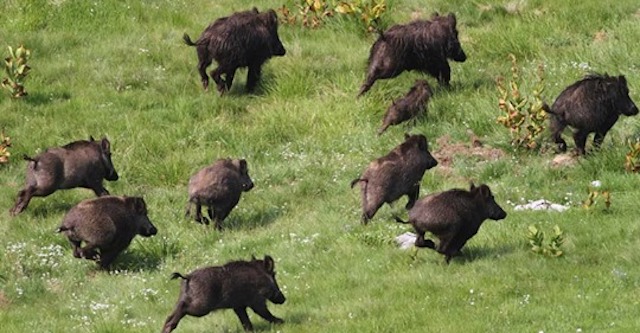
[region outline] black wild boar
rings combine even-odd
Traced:
[[[98,197],[109,194],[102,184],[103,179],[110,181],[117,181],[119,177],[113,165],[111,158],[110,143],[106,137],[96,142],[91,136],[89,141],[83,140],[73,142],[61,147],[50,148],[33,158],[24,155],[24,159],[29,161],[27,169],[25,186],[19,193],[15,204],[9,213],[14,216],[25,210],[33,196],[44,197],[49,195],[59,189],[67,189],[79,187],[92,189]]]
[[[98,260],[102,268],[107,268],[120,252],[128,247],[135,235],[149,237],[157,234],[157,229],[148,218],[146,202],[140,197],[114,196],[103,196],[98,198],[84,200],[72,208],[66,215],[57,231],[65,234],[73,247],[73,257],[94,260]]]
[[[174,310],[166,319],[162,333],[168,333],[174,330],[185,315],[200,317],[219,309],[233,309],[240,320],[245,331],[252,331],[253,327],[246,310],[247,306],[264,319],[272,323],[282,323],[283,320],[272,315],[265,304],[267,300],[277,304],[283,304],[286,299],[279,288],[275,278],[274,261],[270,256],[265,256],[264,260],[238,261],[230,262],[222,266],[215,266],[198,269],[185,276],[173,272],[172,279],[179,278],[183,279],[179,298]]]
[[[191,216],[191,208],[194,203],[196,205],[195,220],[200,223],[209,224],[209,220],[203,217],[201,210],[203,205],[208,207],[208,214],[210,219],[215,221],[216,229],[222,230],[222,222],[237,204],[240,198],[242,192],[246,192],[252,189],[254,185],[248,173],[247,161],[243,159],[219,159],[211,165],[202,169],[191,177],[188,186],[189,200],[186,211],[186,216]]]
[[[425,72],[436,78],[441,85],[448,86],[450,81],[450,68],[447,58],[459,62],[463,62],[467,59],[458,39],[458,32],[456,28],[456,17],[452,13],[446,16],[441,16],[436,13],[430,20],[416,20],[407,24],[393,26],[381,34],[371,48],[368,63],[367,77],[361,88],[358,96],[362,95],[369,90],[376,80],[396,77],[404,71],[416,70]]]
[[[361,183],[362,209],[363,209],[362,222],[366,225],[384,203],[392,203],[405,194],[409,198],[405,208],[410,209],[418,198],[420,189],[420,182],[426,170],[436,166],[437,162],[429,152],[427,140],[424,135],[411,135],[405,134],[405,141],[386,155],[371,162],[360,178],[354,179],[351,183],[352,189],[356,183]]]
[[[284,56],[286,51],[278,36],[278,20],[276,12],[272,10],[261,13],[255,8],[251,10],[235,13],[230,16],[221,18],[215,21],[208,26],[197,41],[193,42],[187,34],[182,37],[188,46],[196,46],[199,61],[198,68],[204,89],[208,91],[209,79],[205,69],[215,60],[219,66],[211,72],[211,77],[215,82],[220,95],[230,89],[237,69],[241,67],[248,67],[246,86],[247,91],[253,91],[261,75],[261,65],[273,56]],[[220,77],[224,74],[225,78]]]
[[[499,220],[504,219],[507,214],[495,201],[494,197],[489,187],[483,184],[477,187],[471,183],[470,190],[454,189],[429,195],[417,201],[415,205],[409,212],[409,221],[405,222],[396,217],[397,221],[403,223],[411,223],[417,233],[416,246],[431,248],[444,255],[448,264],[454,255],[458,254],[468,240],[476,234],[485,219]],[[427,230],[439,239],[437,247],[433,241],[424,237]]]
[[[566,88],[558,97],[550,108],[545,103],[542,108],[551,115],[550,124],[553,139],[563,153],[567,148],[566,142],[562,139],[561,134],[567,125],[574,128],[573,136],[578,154],[584,155],[587,137],[590,133],[595,132],[593,143],[596,148],[600,147],[606,134],[615,123],[621,114],[631,116],[638,114],[638,109],[629,96],[629,91],[625,77],[621,75],[617,77],[596,74],[589,75]]]
[[[425,109],[426,105],[433,93],[427,81],[423,80],[416,80],[415,84],[405,96],[393,101],[392,105],[388,108],[384,117],[382,127],[378,130],[378,135],[381,135],[389,126],[398,124],[416,117]]]

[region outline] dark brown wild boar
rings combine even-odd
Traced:
[[[217,229],[221,230],[223,221],[239,201],[242,192],[250,191],[254,185],[248,173],[247,161],[243,159],[219,159],[211,165],[202,169],[191,177],[188,186],[189,200],[186,211],[186,216],[191,216],[191,208],[194,203],[196,205],[195,220],[200,223],[209,224],[209,220],[202,216],[202,206],[207,206],[209,218],[214,221]]]
[[[353,180],[351,184],[352,189],[356,183],[360,183],[363,209],[362,222],[366,225],[373,217],[379,208],[385,203],[391,203],[397,200],[403,195],[407,195],[408,201],[405,208],[410,209],[418,198],[420,190],[420,182],[426,170],[435,167],[437,163],[428,150],[428,143],[425,135],[411,135],[405,134],[405,141],[386,155],[371,162],[360,178]]]
[[[50,148],[33,158],[25,155],[24,159],[29,161],[27,168],[25,187],[18,194],[16,202],[10,212],[13,217],[22,212],[28,205],[32,197],[45,197],[60,189],[69,189],[79,187],[91,189],[97,196],[108,195],[109,193],[102,184],[103,180],[114,181],[119,178],[111,159],[110,142],[106,137],[97,142],[91,137],[89,141],[83,140],[73,142],[61,147]]]
[[[459,62],[466,62],[466,56],[459,42],[455,15],[451,13],[446,16],[441,16],[435,13],[430,20],[416,20],[404,25],[395,25],[381,34],[371,48],[368,63],[367,76],[360,90],[358,97],[367,92],[378,79],[386,79],[396,77],[404,71],[418,70],[427,73],[436,78],[441,85],[448,86],[450,81],[450,74],[451,70],[447,58]]]
[[[174,330],[182,318],[186,315],[201,317],[213,311],[221,309],[233,309],[240,320],[245,331],[252,331],[253,327],[246,310],[247,306],[264,319],[272,323],[283,323],[282,319],[275,317],[267,308],[266,301],[268,300],[276,304],[283,304],[286,299],[279,288],[275,278],[274,261],[270,256],[265,256],[263,260],[239,261],[230,262],[222,266],[215,266],[198,269],[185,276],[173,272],[172,279],[179,278],[183,279],[179,298],[174,310],[166,319],[162,333],[168,333]]]
[[[208,26],[197,41],[193,42],[187,34],[182,37],[188,46],[196,46],[199,61],[198,68],[204,89],[208,91],[209,79],[205,69],[215,60],[219,66],[210,73],[217,86],[217,90],[222,94],[230,89],[237,69],[241,67],[248,67],[246,86],[247,91],[253,91],[261,77],[261,65],[273,56],[284,56],[286,52],[278,36],[278,20],[276,12],[272,10],[261,13],[255,7],[251,10],[235,13],[230,16],[221,18],[215,21]],[[226,75],[223,80],[221,75]]]
[[[409,221],[405,222],[396,217],[397,221],[403,223],[411,223],[417,233],[416,246],[431,248],[444,255],[448,264],[453,256],[458,254],[468,240],[476,234],[485,219],[499,220],[504,219],[507,214],[495,201],[494,197],[489,187],[483,184],[477,187],[471,183],[470,190],[454,189],[429,195],[417,201],[413,208],[409,212]],[[426,239],[424,234],[428,231],[440,239],[437,247],[432,240]]]
[[[378,130],[378,135],[381,135],[390,125],[397,125],[403,122],[417,117],[420,113],[424,111],[427,103],[433,94],[428,82],[424,80],[418,80],[406,95],[394,101],[390,107],[388,108],[384,117],[382,127]]]
[[[148,218],[146,204],[143,198],[139,197],[113,196],[104,196],[97,198],[84,200],[72,208],[66,215],[57,231],[62,233],[66,236],[73,247],[73,257],[99,261],[101,268],[107,268],[120,252],[128,247],[135,235],[140,235],[144,237],[149,237],[157,234],[157,229]]]
[[[595,132],[593,143],[596,148],[600,147],[606,134],[615,123],[621,114],[631,116],[638,114],[638,109],[629,96],[629,90],[624,76],[613,77],[606,75],[599,75],[595,74],[587,76],[566,88],[558,97],[550,108],[545,103],[542,108],[551,115],[550,124],[553,139],[563,153],[567,148],[566,142],[562,139],[561,135],[566,126],[570,126],[574,128],[573,136],[578,154],[584,155],[587,137],[590,133]]]

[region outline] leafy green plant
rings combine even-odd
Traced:
[[[625,159],[625,170],[629,172],[636,172],[640,171],[640,140],[636,140],[635,142],[628,141],[629,150],[626,154]]]
[[[552,257],[557,257],[562,256],[564,252],[561,248],[564,242],[564,233],[557,224],[553,229],[553,233],[548,242],[545,243],[545,233],[533,225],[528,227],[527,238],[532,252]]]
[[[358,18],[368,32],[373,32],[379,30],[379,21],[381,17],[386,10],[386,5],[385,0],[354,0],[350,1],[340,1],[338,5],[335,7],[335,11],[340,14],[352,16]]]
[[[24,87],[24,81],[29,73],[31,68],[26,64],[31,55],[31,51],[22,45],[15,50],[10,46],[8,46],[9,56],[5,58],[5,71],[7,76],[2,80],[1,85],[10,92],[11,96],[15,98],[19,98],[28,95]]]
[[[347,16],[353,17],[358,19],[368,32],[378,31],[378,23],[381,17],[386,10],[386,5],[385,0],[358,0],[344,1],[308,0],[300,0],[295,6],[298,10],[292,10],[284,4],[280,9],[282,23],[294,25],[299,22],[302,26],[310,28],[316,28],[322,25],[326,18],[334,17],[336,13]]]
[[[6,136],[4,130],[0,133],[0,164],[4,164],[9,162],[9,156],[11,155],[7,148],[11,146],[11,144],[10,137]]]
[[[599,201],[603,203],[605,207],[604,210],[609,211],[611,204],[611,195],[610,191],[606,190],[599,190],[592,187],[588,187],[587,190],[588,195],[586,199],[582,203],[583,208],[590,209],[598,205]]]
[[[505,83],[505,78],[501,76],[496,80],[497,88],[500,93],[498,106],[504,115],[498,117],[497,122],[508,128],[511,136],[511,145],[517,148],[525,148],[530,150],[539,149],[541,137],[545,129],[546,113],[543,109],[543,102],[541,96],[545,89],[544,66],[539,64],[536,74],[536,82],[532,92],[530,95],[521,91],[522,82],[524,81],[520,76],[519,69],[515,55],[509,54],[511,62],[511,77],[509,81]]]

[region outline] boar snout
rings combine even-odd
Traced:
[[[119,179],[119,175],[118,174],[115,170],[116,169],[111,169],[107,175],[106,175],[105,179],[109,181],[116,181]]]
[[[141,229],[140,235],[146,237],[150,237],[156,235],[158,230],[157,229],[149,220],[147,223],[143,224],[142,228]]]
[[[250,179],[249,182],[245,183],[242,184],[242,189],[244,192],[248,192],[249,191],[254,187],[254,184]]]
[[[270,299],[273,303],[278,304],[283,304],[286,300],[285,296],[283,294],[280,290],[277,290],[275,295]]]
[[[286,53],[286,51],[282,43],[278,40],[277,40],[274,46],[273,51],[273,55],[278,56],[284,56]]]

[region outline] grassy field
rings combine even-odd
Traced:
[[[275,258],[278,281],[288,301],[268,308],[286,323],[274,327],[249,311],[257,332],[638,332],[640,292],[640,240],[638,175],[623,170],[628,140],[640,139],[640,117],[622,117],[609,133],[601,149],[569,166],[553,167],[554,151],[516,152],[510,145],[510,132],[495,121],[500,114],[495,78],[510,75],[509,53],[517,57],[524,90],[531,88],[538,65],[544,65],[546,80],[545,101],[552,102],[564,88],[590,71],[627,76],[632,99],[640,103],[640,5],[637,0],[530,1],[389,0],[383,23],[405,23],[416,17],[428,18],[432,12],[456,13],[466,63],[452,63],[452,89],[441,89],[432,77],[426,77],[436,90],[426,116],[413,124],[392,127],[381,137],[375,135],[387,106],[424,74],[412,72],[377,82],[366,96],[355,99],[365,71],[369,49],[375,39],[352,20],[336,17],[316,31],[283,24],[278,31],[288,54],[271,60],[263,67],[263,80],[255,94],[244,94],[246,70],[240,70],[228,96],[203,91],[196,68],[196,51],[181,42],[185,32],[196,38],[213,19],[256,6],[261,10],[282,6],[283,0],[156,1],[5,0],[0,18],[0,52],[22,43],[32,51],[26,98],[17,101],[0,91],[0,126],[12,140],[10,163],[0,166],[0,332],[159,332],[178,298],[179,282],[168,279],[172,273],[268,254]],[[24,182],[26,163],[19,157],[90,136],[110,138],[119,181],[104,184],[112,194],[144,196],[159,234],[151,239],[136,238],[108,272],[99,270],[93,262],[73,258],[67,239],[54,232],[68,209],[94,193],[81,189],[57,192],[46,198],[34,198],[25,212],[13,219],[7,214]],[[394,213],[406,218],[404,198],[392,206],[384,206],[367,227],[360,224],[360,191],[348,187],[372,159],[382,156],[402,141],[405,132],[426,134],[434,152],[451,159],[424,174],[421,195],[468,185],[470,180],[488,184],[509,215],[502,222],[487,221],[458,258],[446,265],[442,256],[430,250],[400,250],[393,239],[411,228],[393,222]],[[184,218],[189,176],[220,157],[246,158],[256,187],[243,196],[220,232]],[[243,330],[233,311],[226,310],[201,318],[185,317],[175,332],[239,332]],[[531,224],[550,234],[556,224],[565,232],[564,256],[554,258],[531,253],[526,235]],[[515,211],[514,205],[542,198],[572,207],[565,212]],[[581,206],[594,179],[611,193],[611,208],[605,209],[602,199],[589,210]],[[453,155],[453,145],[470,145],[469,130],[499,154],[473,154],[470,148]],[[564,137],[573,149],[568,130]]]

